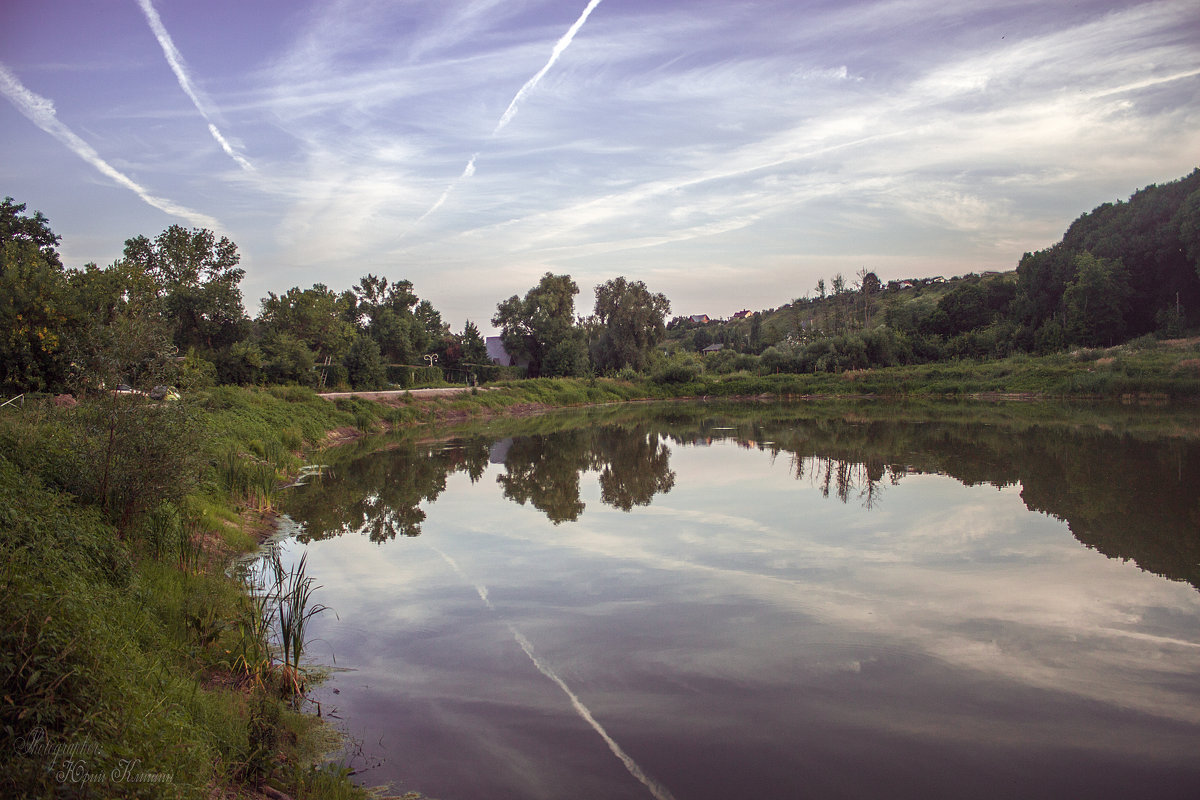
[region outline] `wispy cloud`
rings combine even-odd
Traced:
[[[181,87],[206,122],[211,135],[228,156],[234,160],[243,170],[253,171],[253,165],[232,147],[213,121],[214,113],[211,104],[196,86],[189,73],[182,55],[174,43],[150,0],[137,0],[138,5],[145,16],[149,25]]]
[[[154,195],[103,159],[92,147],[58,119],[53,102],[27,89],[5,65],[0,64],[0,90],[20,112],[40,128],[60,141],[81,158],[109,178],[137,194],[145,203],[170,215],[181,218],[198,227],[219,229],[220,225],[214,218]]]

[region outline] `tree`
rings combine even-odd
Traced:
[[[663,293],[651,294],[642,281],[629,282],[622,276],[596,287],[595,316],[602,327],[594,356],[597,367],[604,369],[619,369],[627,366],[644,371],[652,350],[665,336],[665,319],[670,310],[670,302]]]
[[[344,361],[351,385],[358,390],[376,390],[385,387],[387,383],[386,371],[381,358],[379,348],[375,341],[365,334],[358,334],[351,345]]]
[[[55,388],[62,382],[65,372],[64,349],[72,314],[69,288],[56,247],[61,238],[51,231],[46,217],[39,211],[31,217],[23,214],[26,206],[6,197],[0,204],[0,386],[6,392]]]
[[[418,305],[418,297],[413,291],[413,284],[406,280],[389,283],[387,278],[368,274],[353,288],[355,324],[365,323],[365,329],[378,345],[383,359],[388,362],[414,364],[426,351],[430,340],[423,322],[415,316],[414,307]]]
[[[58,235],[53,233],[49,226],[49,221],[40,210],[35,212],[32,217],[24,215],[26,204],[16,204],[12,197],[5,197],[0,204],[0,243],[15,242],[28,242],[36,248],[44,260],[52,266],[61,268],[62,264],[56,247],[62,238]]]
[[[62,271],[44,255],[34,242],[26,240],[9,240],[0,244],[0,385],[6,393],[57,387],[64,377],[63,347],[69,316],[69,299],[68,286]]]
[[[356,332],[354,326],[346,320],[347,302],[345,295],[340,296],[322,284],[315,284],[309,289],[304,290],[294,287],[281,296],[270,293],[262,302],[262,310],[259,319],[269,334],[286,335],[299,341],[320,360],[331,359],[339,362],[348,350]]]
[[[1064,293],[1067,335],[1072,342],[1092,346],[1111,345],[1121,340],[1125,332],[1125,315],[1130,295],[1130,288],[1124,266],[1118,261],[1096,257],[1088,253],[1082,253],[1075,257],[1076,277],[1068,285]]]
[[[523,299],[515,295],[499,304],[492,323],[501,329],[501,338],[505,348],[515,360],[528,362],[528,374],[532,377],[582,375],[587,366],[586,345],[582,329],[575,325],[574,295],[578,293],[578,287],[569,275],[557,275],[547,272],[535,287],[529,290]]]
[[[475,365],[489,365],[489,358],[487,352],[486,343],[477,326],[472,321],[466,320],[462,334],[459,338],[461,351],[461,358],[464,363]]]
[[[862,297],[863,307],[863,324],[864,328],[869,327],[870,319],[870,305],[872,296],[879,291],[881,283],[877,275],[874,272],[868,271],[864,266],[857,275],[857,284]]]
[[[238,265],[240,258],[235,244],[223,236],[218,240],[213,232],[206,229],[187,229],[174,224],[151,241],[142,235],[126,240],[123,259],[126,272],[148,276],[155,286],[161,303],[161,313],[172,323],[174,344],[182,351],[194,346],[209,351],[223,349],[244,338],[248,327],[239,285],[245,273]]]

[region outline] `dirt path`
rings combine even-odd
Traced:
[[[450,387],[404,390],[372,391],[348,392],[318,393],[319,397],[331,400],[349,397],[358,397],[369,400],[383,400],[402,397],[408,395],[415,397],[434,397],[451,396],[467,391],[472,387]]]

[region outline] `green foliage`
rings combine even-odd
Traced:
[[[1075,256],[1075,277],[1067,286],[1063,295],[1067,333],[1072,343],[1087,345],[1112,345],[1122,340],[1125,329],[1125,314],[1128,307],[1130,291],[1124,266],[1118,261],[1096,257],[1086,252]]]
[[[640,370],[647,366],[650,352],[661,340],[665,333],[665,319],[670,310],[670,303],[663,293],[651,294],[642,281],[628,281],[623,277],[618,277],[596,287],[595,317],[599,325],[598,337],[593,347],[593,361],[598,369],[607,370],[628,367]]]
[[[685,383],[695,380],[703,372],[703,367],[697,355],[679,352],[673,355],[658,366],[651,377],[656,383],[665,384],[676,384]]]
[[[350,384],[357,390],[375,390],[385,388],[387,381],[386,371],[382,361],[379,347],[373,339],[364,335],[358,335],[354,339],[344,360]]]
[[[547,272],[535,287],[531,288],[523,299],[515,295],[499,304],[491,323],[500,328],[504,347],[515,360],[528,363],[528,374],[532,377],[579,376],[587,370],[586,344],[583,331],[575,325],[574,299],[579,289],[569,275],[557,275]]]
[[[61,267],[47,257],[35,241],[24,239],[0,239],[0,391],[16,393],[26,390],[42,391],[60,386],[65,376],[64,350],[69,308],[68,286]]]
[[[182,351],[195,347],[208,352],[225,348],[244,338],[248,328],[239,285],[245,273],[238,265],[240,258],[235,244],[224,236],[219,239],[208,229],[187,229],[173,224],[152,241],[141,235],[125,241],[123,267],[130,273],[144,275],[153,283],[163,317],[171,325],[174,345]]]
[[[339,295],[322,284],[315,284],[309,289],[302,290],[295,286],[280,296],[270,291],[263,301],[259,321],[266,334],[264,348],[271,360],[284,356],[282,349],[288,352],[289,379],[301,383],[308,382],[299,378],[302,368],[297,343],[312,357],[324,361],[327,357],[338,361],[345,355],[355,335],[355,327],[347,317],[351,315],[353,296],[348,293]],[[268,367],[269,377],[276,378]]]
[[[262,367],[264,376],[270,383],[294,383],[306,386],[314,385],[317,377],[314,368],[316,357],[305,342],[285,331],[277,330],[269,334],[262,344],[262,349],[265,359]]]

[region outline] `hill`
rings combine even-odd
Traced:
[[[770,357],[790,372],[927,362],[956,357],[1002,357],[1015,353],[1049,353],[1073,347],[1113,346],[1149,333],[1160,338],[1178,337],[1200,324],[1200,172],[1199,168],[1183,179],[1138,190],[1129,200],[1103,204],[1073,221],[1061,240],[1045,250],[1025,254],[1014,271],[881,282],[875,274],[864,269],[849,284],[841,274],[817,284],[817,296],[797,299],[780,307],[708,322],[678,316],[667,326],[668,349],[699,352],[718,344],[726,361],[736,354]]]

